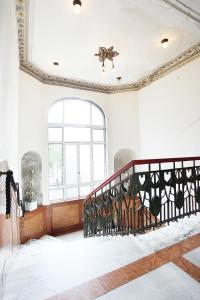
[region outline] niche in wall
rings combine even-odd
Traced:
[[[120,150],[115,154],[114,159],[114,170],[115,172],[121,168],[125,165],[132,160],[134,160],[136,157],[135,152],[130,149],[122,149]]]
[[[42,200],[41,181],[42,163],[41,158],[39,154],[33,151],[29,151],[24,154],[22,158],[21,164],[22,188],[22,194],[23,200],[26,200],[27,196],[27,195],[30,191],[30,176],[31,178],[31,189],[33,193],[34,197],[34,200],[36,200],[38,205],[42,204]]]

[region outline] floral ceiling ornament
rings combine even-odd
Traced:
[[[102,62],[102,68],[104,73],[105,69],[105,60],[107,59],[111,61],[112,63],[112,68],[114,68],[114,63],[113,58],[119,55],[119,53],[118,52],[113,50],[115,48],[112,46],[107,49],[106,47],[99,47],[99,52],[95,54],[94,55],[99,57],[99,61]]]

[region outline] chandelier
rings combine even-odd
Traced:
[[[107,59],[111,61],[112,63],[112,68],[114,68],[114,63],[113,58],[119,55],[119,53],[118,52],[113,50],[114,47],[112,46],[107,49],[106,47],[99,47],[99,52],[93,55],[100,57],[99,58],[99,60],[102,64],[102,70],[104,73],[105,69],[105,60]]]

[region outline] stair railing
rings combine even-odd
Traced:
[[[200,211],[200,156],[198,157],[189,157],[139,160],[133,160],[119,170],[88,195],[84,201],[84,237],[104,235],[131,234],[143,233],[147,230],[153,229],[171,221],[178,221],[178,219],[195,214]]]

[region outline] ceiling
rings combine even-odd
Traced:
[[[149,0],[82,0],[82,9],[80,14],[75,14],[73,9],[72,0],[17,0],[20,5],[19,11],[23,12],[25,33],[22,37],[24,44],[20,43],[21,64],[24,69],[42,81],[49,80],[47,83],[59,84],[75,86],[93,90],[117,91],[134,88],[145,80],[149,83],[158,77],[162,76],[170,70],[200,55],[200,0]],[[113,72],[110,61],[106,61],[105,72],[103,72],[98,57],[94,55],[98,50],[100,46],[107,47],[114,46],[114,50],[118,51],[120,55],[114,58],[115,67]],[[163,49],[160,42],[163,38],[169,38],[169,44],[167,48]],[[187,50],[193,46],[192,51],[189,58]],[[58,68],[53,65],[53,61],[59,62]],[[22,25],[18,15],[18,24]],[[173,61],[173,68],[168,64]],[[119,75],[121,80],[116,80]],[[182,61],[178,56],[182,55]]]

